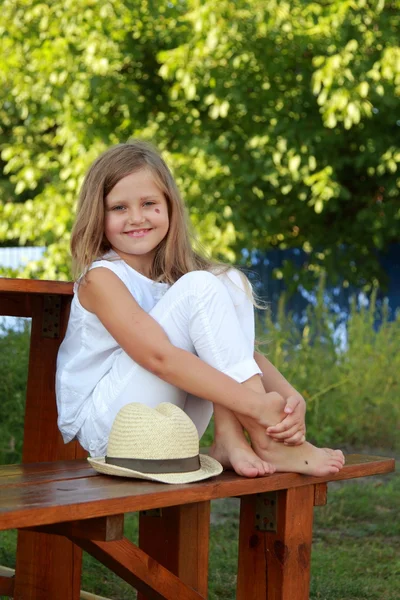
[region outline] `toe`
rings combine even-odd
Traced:
[[[266,474],[272,474],[274,473],[276,469],[275,466],[269,463],[263,461],[263,465],[265,473]]]
[[[242,461],[242,462],[238,464],[238,468],[235,468],[235,471],[240,475],[251,478],[254,478],[258,476],[258,468],[254,466],[254,465],[247,461]]]

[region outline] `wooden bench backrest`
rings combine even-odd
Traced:
[[[73,283],[0,278],[0,315],[23,317],[30,317],[32,321],[26,401],[24,432],[23,462],[36,462],[73,459],[87,456],[77,442],[64,445],[57,427],[57,415],[55,395],[55,371],[58,348],[65,334],[73,292]]]

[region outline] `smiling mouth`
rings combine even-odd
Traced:
[[[137,230],[132,230],[124,233],[130,237],[142,237],[148,234],[152,229],[139,229]]]

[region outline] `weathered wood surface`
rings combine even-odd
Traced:
[[[247,495],[262,492],[320,484],[327,481],[335,481],[386,473],[394,471],[394,459],[357,455],[349,455],[345,466],[339,473],[325,477],[314,477],[288,473],[277,473],[262,478],[248,479],[238,476],[232,472],[225,472],[217,477],[201,482],[183,485],[169,485],[101,475],[40,483],[9,486],[6,477],[0,477],[0,530],[54,523],[62,521],[76,520],[149,509],[205,501],[218,498]],[[82,461],[76,461],[78,470],[82,469]]]
[[[30,484],[60,481],[96,476],[97,474],[86,460],[68,460],[61,461],[26,464],[8,465],[4,465],[0,466],[0,488],[13,486],[32,485]]]

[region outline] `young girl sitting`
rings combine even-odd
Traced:
[[[345,462],[341,450],[320,449],[305,441],[305,401],[266,358],[254,351],[254,308],[251,287],[246,277],[237,270],[202,258],[191,248],[187,215],[171,172],[154,148],[141,140],[113,146],[98,158],[90,168],[83,183],[71,244],[75,271],[81,275],[75,286],[67,332],[58,354],[56,385],[59,427],[66,443],[76,437],[91,456],[105,456],[111,426],[119,410],[128,403],[139,402],[154,407],[165,401],[181,407],[194,422],[201,438],[214,411],[215,439],[210,454],[225,466],[248,478],[280,471],[290,471],[320,476],[338,472]],[[246,439],[244,429],[248,432],[252,445]]]

